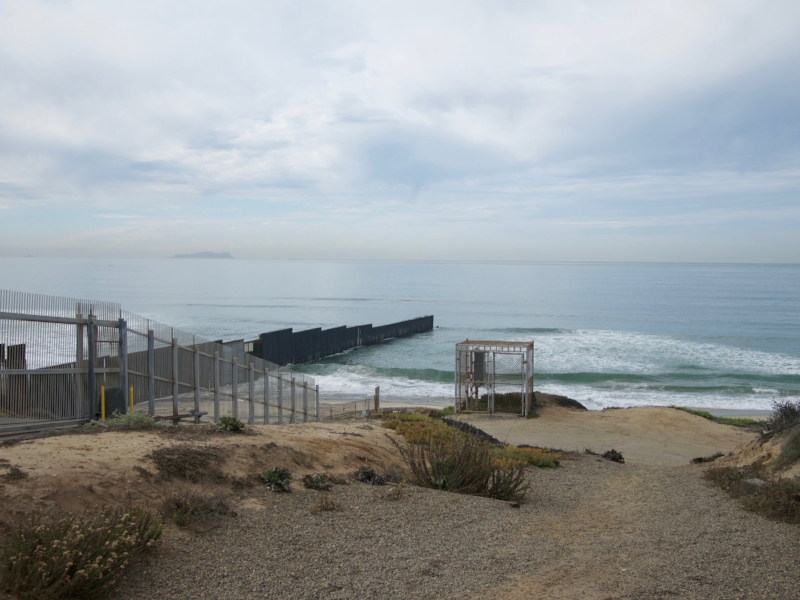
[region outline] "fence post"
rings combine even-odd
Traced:
[[[195,339],[194,350],[194,413],[200,413],[200,350]]]
[[[89,418],[94,419],[97,412],[96,383],[95,371],[96,349],[95,345],[96,337],[96,329],[94,323],[94,315],[90,312],[87,318],[88,357],[88,372],[87,377],[88,381],[89,405]]]
[[[291,417],[290,421],[292,424],[296,423],[296,391],[295,378],[296,377],[292,376],[291,381]]]
[[[279,379],[278,380],[278,424],[280,425],[284,424],[284,420],[283,409],[284,408],[283,401],[283,376],[279,371],[278,375]]]
[[[249,366],[249,409],[248,424],[253,425],[254,423],[254,404],[255,406],[254,397],[254,365],[250,361]]]
[[[172,373],[173,395],[173,416],[177,416],[179,413],[179,349],[177,338],[172,337]],[[178,425],[178,419],[172,421],[174,425]]]
[[[84,347],[83,343],[84,333],[84,325],[76,324],[76,368],[80,370],[84,369]],[[75,378],[75,399],[74,418],[80,418],[83,411],[83,382],[81,373],[76,373]],[[80,303],[76,308],[76,319],[82,319],[82,315],[80,311]],[[0,356],[1,362],[5,356]]]
[[[264,424],[270,424],[270,405],[269,382],[269,368],[265,363],[264,368],[265,369],[264,376],[264,399],[265,407],[264,420]]]
[[[235,349],[232,355],[232,404],[233,402],[232,411],[233,418],[238,420],[238,368],[236,352]]]
[[[148,411],[150,415],[155,415],[155,338],[153,330],[148,330],[147,364],[148,372]]]
[[[308,383],[304,379],[303,386],[303,407],[304,415],[303,422],[306,423],[308,422]]]
[[[319,422],[321,421],[320,406],[319,385],[315,385],[315,403],[316,421]]]
[[[119,354],[118,358],[119,366],[119,386],[122,388],[125,408],[126,413],[130,405],[129,398],[128,373],[127,356],[127,325],[125,320],[121,318],[118,321],[119,347]]]
[[[380,409],[380,386],[376,386],[375,390],[374,401],[374,409],[377,413]]]
[[[219,403],[220,399],[220,361],[219,352],[215,350],[214,357],[214,422],[218,424],[220,416],[220,407]]]

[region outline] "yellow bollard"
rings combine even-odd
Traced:
[[[105,387],[101,385],[101,419],[104,420],[106,419],[106,415],[105,394]]]
[[[129,398],[130,412],[134,412],[134,389],[133,385],[129,385]]]

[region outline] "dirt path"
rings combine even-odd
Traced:
[[[128,600],[150,598],[537,598],[549,599],[797,598],[796,564],[800,556],[800,531],[797,527],[774,523],[745,511],[700,478],[701,468],[617,464],[584,455],[558,469],[532,471],[530,501],[517,510],[496,501],[413,488],[400,501],[385,500],[386,489],[357,484],[336,487],[332,494],[342,509],[328,514],[312,511],[319,493],[302,490],[288,496],[261,492],[241,502],[240,517],[221,522],[218,529],[206,534],[171,536],[152,567],[130,577],[119,598]]]

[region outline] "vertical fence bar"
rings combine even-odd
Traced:
[[[308,383],[304,379],[303,386],[303,422],[306,423],[308,422]]]
[[[75,409],[73,418],[80,418],[83,416],[84,404],[83,400],[84,394],[84,390],[82,374],[80,372],[75,375]],[[76,368],[80,370],[84,369],[84,324],[76,324]],[[80,309],[79,303],[76,308],[76,319],[83,319]],[[0,362],[5,358],[0,355]]]
[[[268,366],[265,363],[264,367],[265,371],[264,376],[264,399],[265,407],[264,420],[264,424],[270,424],[270,411],[269,372]]]
[[[94,419],[97,412],[96,383],[95,372],[96,347],[95,342],[97,333],[94,324],[94,317],[90,312],[88,316],[87,323],[88,351],[88,370],[87,375],[88,383],[89,405],[89,418]]]
[[[147,356],[148,384],[148,411],[150,415],[155,415],[155,339],[154,330],[148,329]]]
[[[179,413],[179,347],[177,338],[172,337],[172,373],[173,395],[173,416],[177,416]],[[176,419],[173,424],[177,425],[178,421]]]
[[[195,339],[194,350],[194,413],[200,413],[200,350]]]
[[[214,422],[218,424],[220,417],[220,361],[219,352],[215,350],[214,355]]]
[[[320,408],[320,404],[319,385],[315,385],[315,405],[316,421],[319,422],[321,421]]]
[[[290,421],[292,424],[296,423],[296,391],[295,378],[293,375],[291,378],[291,417]]]
[[[249,369],[249,384],[248,395],[249,409],[248,424],[253,425],[255,421],[254,416],[254,408],[255,404],[254,397],[254,365],[250,361],[248,371]]]
[[[122,389],[124,398],[125,412],[129,411],[130,402],[128,380],[127,347],[127,323],[123,318],[119,318],[118,323],[119,345],[118,359],[119,369],[119,385]]]
[[[232,410],[233,418],[238,420],[238,367],[236,354],[234,351],[232,359]]]
[[[283,398],[283,375],[279,371],[278,376],[278,424],[280,425],[284,424],[284,418],[283,411],[284,407]]]

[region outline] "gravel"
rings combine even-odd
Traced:
[[[385,499],[390,488],[355,483],[322,493],[294,486],[293,494],[275,494],[259,489],[239,502],[237,519],[220,518],[215,529],[203,533],[171,532],[147,566],[133,569],[115,597],[119,599],[236,598],[629,598],[634,599],[689,598],[729,599],[748,598],[798,598],[797,564],[800,557],[800,528],[773,522],[742,510],[737,502],[701,480],[702,466],[664,467],[614,463],[584,454],[556,469],[536,469],[530,473],[531,491],[519,510],[504,502],[406,486],[399,500]],[[331,494],[341,508],[328,513],[314,508],[321,493]]]

